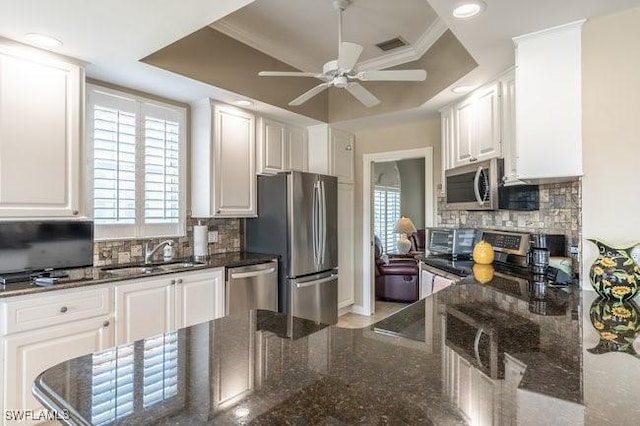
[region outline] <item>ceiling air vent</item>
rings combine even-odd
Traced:
[[[375,45],[378,47],[378,48],[385,52],[399,48],[408,45],[408,43],[398,36],[398,37],[393,38],[382,42]]]

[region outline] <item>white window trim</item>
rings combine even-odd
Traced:
[[[187,145],[187,110],[183,107],[154,100],[140,96],[92,84],[86,84],[85,155],[86,167],[87,172],[85,190],[85,208],[88,216],[93,218],[93,199],[94,195],[93,180],[94,173],[93,166],[93,133],[94,129],[93,116],[93,97],[103,95],[120,98],[125,102],[134,101],[137,124],[136,144],[142,146],[136,150],[136,165],[143,164],[144,148],[144,120],[143,111],[146,106],[169,110],[179,114],[180,143],[179,172],[180,182],[179,219],[177,224],[150,224],[138,223],[134,225],[120,224],[95,224],[94,237],[95,241],[116,240],[125,240],[149,238],[182,237],[186,236],[186,221],[187,175],[186,171]],[[140,219],[142,209],[144,205],[144,183],[136,182],[136,220]],[[136,170],[136,179],[144,179],[138,175],[140,171]]]

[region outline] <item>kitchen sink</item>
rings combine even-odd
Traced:
[[[140,265],[117,267],[105,268],[101,269],[108,274],[118,276],[127,276],[146,275],[161,272],[169,272],[183,270],[204,266],[204,263],[192,262],[182,262],[167,263],[165,264]]]
[[[157,267],[164,271],[171,271],[183,269],[187,269],[199,267],[204,266],[204,264],[203,263],[191,262],[182,262],[178,263],[172,263],[161,265],[157,265]]]

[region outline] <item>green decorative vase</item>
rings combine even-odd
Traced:
[[[640,358],[633,346],[636,336],[640,331],[640,324],[638,324],[639,310],[637,305],[633,301],[622,302],[598,298],[592,304],[590,310],[590,317],[592,325],[600,335],[600,340],[597,346],[591,349],[587,349],[590,353],[599,354],[611,352],[617,352],[626,353],[634,356]]]
[[[635,262],[631,256],[631,252],[635,245],[625,248],[614,248],[598,240],[592,239],[587,239],[598,246],[599,253],[598,257],[592,265],[589,274],[592,286],[599,295],[605,298],[620,301],[620,302],[629,300],[635,296],[639,289],[640,285],[640,266]]]

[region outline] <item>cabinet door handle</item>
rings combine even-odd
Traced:
[[[103,322],[103,327],[109,327],[110,323],[107,319],[106,321]]]
[[[77,210],[73,210],[72,213],[74,216],[79,214],[79,211]]]
[[[182,284],[183,283],[183,279],[178,279],[177,282],[177,284]]]
[[[170,283],[171,285],[175,285],[176,284],[176,280],[174,279],[175,280],[171,280]]]
[[[61,312],[59,313],[65,313],[69,310],[68,309],[66,306],[62,306],[59,311]]]
[[[475,162],[479,160],[476,158],[471,158],[470,157],[469,162]]]

